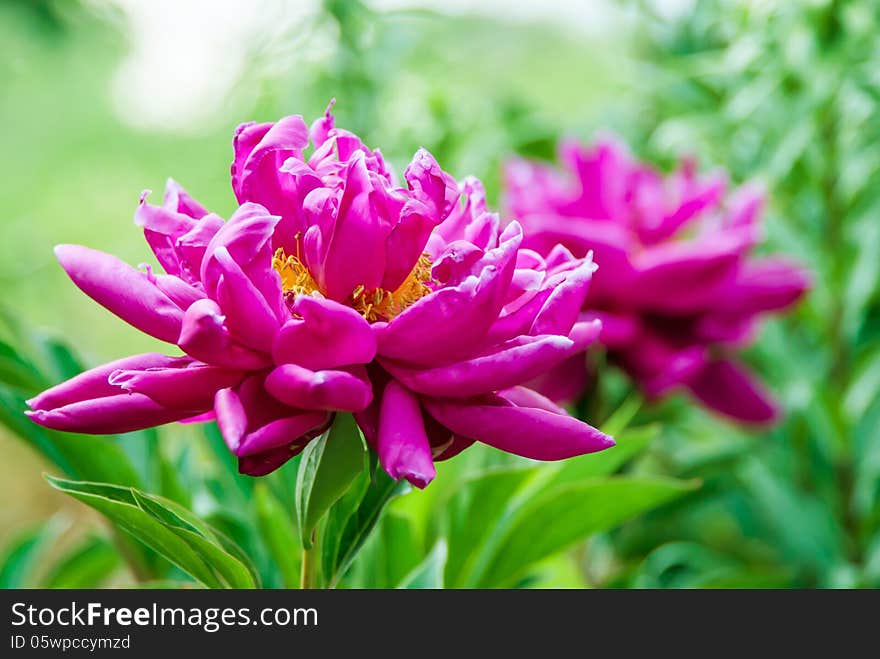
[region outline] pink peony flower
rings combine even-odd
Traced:
[[[538,460],[556,460],[607,448],[613,440],[522,385],[571,357],[599,335],[599,322],[577,320],[594,268],[590,258],[576,258],[560,247],[543,256],[522,248],[522,228],[515,222],[503,229],[497,215],[487,211],[480,183],[470,178],[460,186],[422,149],[404,171],[405,187],[396,185],[379,152],[369,150],[355,135],[336,128],[329,111],[309,129],[299,115],[273,123],[241,125],[235,132],[232,186],[241,207],[225,222],[199,205],[174,182],[169,182],[162,207],[149,205],[143,196],[135,217],[165,274],[136,270],[112,256],[83,247],[63,245],[55,250],[63,268],[82,291],[137,329],[179,347],[184,356],[136,355],[93,369],[31,399],[29,417],[46,427],[85,433],[118,433],[182,420],[215,418],[243,473],[262,475],[277,468],[330,426],[335,412],[352,412],[387,473],[423,488],[435,475],[434,461],[449,458],[476,441]]]
[[[806,271],[781,257],[753,258],[749,253],[760,239],[759,226],[763,196],[747,186],[726,198],[724,176],[697,177],[694,163],[686,160],[668,177],[633,159],[621,145],[606,139],[588,149],[570,141],[562,144],[561,155],[564,171],[522,159],[510,162],[505,170],[506,204],[526,229],[525,245],[545,255],[562,245],[582,258],[592,251],[600,268],[587,297],[580,320],[602,319],[601,339],[612,361],[624,369],[651,398],[678,386],[687,387],[705,406],[741,422],[763,423],[775,420],[778,408],[766,391],[733,357],[753,337],[761,315],[791,306],[810,286]],[[581,394],[586,383],[585,361],[582,355],[571,358],[532,384],[555,400],[572,400]]]

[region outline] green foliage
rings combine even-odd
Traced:
[[[671,19],[652,12],[652,1],[637,3],[649,18],[639,26],[641,100],[630,124],[633,145],[647,156],[667,163],[680,152],[696,153],[704,163],[728,168],[735,183],[758,178],[769,192],[765,250],[787,254],[810,266],[815,286],[807,300],[790,318],[770,323],[748,357],[781,397],[788,414],[781,426],[752,439],[689,412],[667,416],[663,441],[657,447],[657,462],[667,474],[704,477],[706,485],[685,510],[670,506],[617,534],[618,577],[631,584],[704,586],[722,582],[726,585],[878,586],[870,565],[872,541],[878,534],[880,399],[877,320],[880,315],[880,185],[880,153],[875,146],[880,130],[880,89],[870,54],[878,52],[880,9],[875,2],[753,3],[700,0],[693,11]],[[669,580],[660,575],[674,568],[679,577]]]
[[[366,449],[359,429],[351,414],[337,414],[330,430],[307,445],[302,453],[296,485],[296,508],[300,531],[300,539],[305,550],[312,549],[312,537],[315,527],[331,506],[342,497],[365,467]]]
[[[3,555],[0,559],[0,588],[96,588],[106,583],[120,567],[121,559],[117,548],[103,538],[91,535],[65,548],[60,554],[56,551],[60,540],[70,529],[70,521],[57,515],[43,525],[26,531],[13,538],[6,544]]]
[[[743,433],[678,400],[645,408],[622,379],[602,366],[602,390],[578,412],[601,421],[614,401],[625,400],[602,426],[618,440],[614,449],[556,464],[536,464],[477,445],[439,468],[438,479],[422,492],[391,480],[365,448],[349,415],[278,471],[258,481],[242,474],[214,424],[172,427],[114,437],[73,436],[40,428],[23,417],[27,398],[100,360],[136,349],[156,349],[74,294],[49,255],[51,242],[113,243],[132,263],[145,258],[127,219],[137,191],[173,173],[213,209],[228,211],[233,203],[224,169],[204,165],[228,160],[228,129],[240,116],[197,137],[148,135],[123,126],[99,103],[110,68],[124,48],[117,35],[82,9],[53,13],[65,37],[39,27],[39,46],[7,7],[0,8],[3,47],[13,67],[2,72],[8,101],[0,115],[18,130],[8,135],[16,166],[5,168],[2,200],[10,215],[0,247],[5,300],[25,322],[5,320],[0,349],[0,425],[42,457],[53,486],[104,514],[110,526],[80,534],[58,515],[3,542],[2,587],[82,587],[137,584],[143,587],[297,587],[301,584],[303,547],[318,537],[306,566],[313,585],[345,588],[551,586],[697,587],[880,586],[880,201],[880,84],[873,65],[880,50],[880,9],[870,0],[776,3],[697,0],[692,11],[671,17],[642,0],[631,33],[578,40],[546,26],[503,25],[488,19],[440,17],[426,12],[378,12],[361,3],[329,1],[311,29],[336,42],[323,57],[267,83],[252,112],[261,120],[296,111],[313,117],[336,95],[339,124],[357,131],[401,170],[417,145],[427,146],[451,173],[480,175],[493,202],[498,199],[500,163],[511,151],[549,159],[562,133],[588,138],[602,116],[644,157],[668,165],[683,151],[729,171],[734,184],[758,178],[769,191],[766,252],[783,252],[810,265],[815,289],[794,315],[768,324],[746,358],[779,395],[788,413],[783,424],[767,432]],[[36,322],[76,338],[77,350],[28,328]],[[621,66],[630,45],[637,57]]]
[[[101,512],[119,528],[157,552],[205,586],[211,588],[251,588],[257,585],[256,574],[247,557],[234,543],[187,510],[172,501],[134,489],[107,484],[83,482],[47,477],[50,485]]]

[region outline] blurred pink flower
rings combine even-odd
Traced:
[[[752,258],[750,252],[760,240],[759,222],[763,204],[762,194],[747,186],[726,197],[724,175],[697,177],[693,161],[686,160],[667,178],[649,166],[636,160],[619,143],[605,138],[589,149],[571,141],[561,144],[562,171],[545,164],[516,159],[505,168],[506,204],[526,230],[525,246],[547,255],[560,244],[579,257],[592,253],[599,268],[584,305],[581,320],[602,319],[601,339],[611,360],[625,370],[650,397],[656,397],[679,385],[688,388],[705,406],[743,423],[767,423],[777,418],[777,405],[754,377],[735,361],[734,354],[751,340],[762,315],[790,307],[809,289],[809,274],[798,265],[779,257]],[[584,356],[579,354],[531,384],[556,400],[571,400],[581,395],[587,379]]]
[[[336,128],[329,112],[308,128],[300,115],[273,123],[240,125],[235,134],[231,184],[241,206],[227,222],[208,212],[171,181],[161,208],[141,201],[135,217],[165,274],[137,270],[109,255],[79,246],[60,246],[56,251],[62,266],[82,291],[141,331],[179,347],[185,356],[139,355],[95,368],[29,400],[31,419],[50,428],[87,433],[119,433],[179,420],[215,418],[243,473],[262,475],[278,467],[329,426],[335,412],[352,412],[388,474],[423,488],[435,475],[434,461],[451,457],[477,440],[532,459],[556,460],[611,447],[613,439],[573,417],[544,397],[520,386],[584,349],[599,333],[598,321],[577,321],[594,267],[589,258],[575,258],[562,247],[543,256],[521,248],[522,228],[515,222],[502,229],[498,216],[487,211],[480,183],[471,178],[460,186],[422,149],[404,171],[405,187],[396,185],[379,152],[368,150],[354,134]]]

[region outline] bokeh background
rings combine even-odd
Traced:
[[[52,245],[77,242],[119,255],[131,264],[149,260],[148,250],[131,220],[141,190],[161,191],[171,175],[209,208],[227,217],[235,207],[228,180],[232,129],[243,120],[267,121],[292,112],[317,117],[333,96],[338,124],[358,133],[401,171],[417,147],[424,146],[457,178],[474,173],[485,181],[491,202],[499,201],[500,162],[513,153],[551,159],[560,136],[590,137],[609,129],[626,139],[635,153],[668,167],[682,154],[695,155],[704,169],[726,167],[735,183],[758,179],[769,192],[765,249],[797,257],[814,272],[815,289],[792,315],[768,322],[746,357],[787,409],[784,423],[766,432],[745,432],[696,409],[681,397],[638,411],[640,423],[660,422],[659,430],[627,471],[694,480],[701,486],[685,497],[591,537],[542,563],[530,585],[571,587],[875,587],[880,585],[880,96],[880,7],[875,0],[782,0],[508,1],[424,0],[323,1],[1,0],[0,5],[0,209],[0,293],[3,328],[0,452],[0,585],[131,584],[97,515],[48,487],[41,474],[58,472],[21,429],[18,393],[37,383],[15,381],[19,361],[34,345],[69,346],[85,366],[157,347],[79,294],[53,259]],[[393,512],[426,544],[444,471],[427,493],[403,496]],[[160,450],[198,465],[198,438],[192,429],[167,428],[128,451]],[[70,582],[43,567],[71,546],[88,569]],[[606,408],[594,413],[607,418],[623,385],[619,374],[608,372]]]

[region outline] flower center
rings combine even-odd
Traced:
[[[368,322],[389,321],[418,300],[432,291],[428,284],[432,281],[431,273],[432,263],[427,254],[421,254],[413,270],[396,290],[392,291],[381,288],[367,289],[362,285],[356,286],[346,303],[360,313]],[[283,248],[279,248],[273,256],[272,265],[281,278],[283,292],[287,295],[324,295],[311,275],[307,268],[297,256],[286,254]]]

